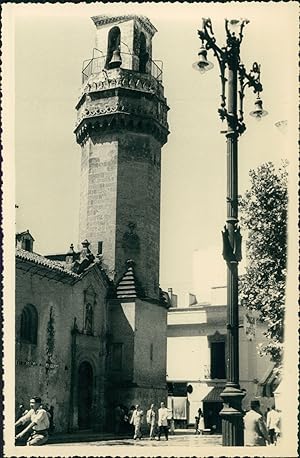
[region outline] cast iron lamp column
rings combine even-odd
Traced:
[[[222,233],[223,241],[223,256],[227,266],[227,380],[225,388],[221,394],[224,404],[220,414],[222,418],[222,433],[224,446],[243,446],[243,421],[242,400],[245,395],[245,391],[240,389],[239,380],[239,321],[238,298],[238,263],[242,259],[241,250],[241,236],[238,224],[238,138],[245,131],[246,127],[243,121],[243,105],[244,91],[247,86],[252,87],[258,97],[255,103],[256,110],[250,114],[259,119],[268,113],[262,108],[262,101],[258,94],[263,90],[260,81],[260,67],[256,62],[248,74],[240,61],[240,46],[243,36],[243,28],[250,21],[246,20],[225,20],[226,39],[226,46],[222,48],[218,47],[214,36],[210,19],[203,19],[202,30],[198,31],[202,44],[199,53],[199,61],[192,66],[203,74],[214,66],[206,60],[207,50],[212,49],[219,63],[222,89],[221,100],[221,106],[218,111],[222,121],[226,119],[227,123],[227,130],[223,132],[227,140],[227,214],[226,225]],[[227,96],[224,94],[227,85]],[[238,35],[234,29],[238,29]]]

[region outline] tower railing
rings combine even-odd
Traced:
[[[107,70],[108,69],[107,60],[107,55],[102,55],[98,57],[93,57],[84,61],[82,67],[82,84],[84,84],[91,75],[95,75]],[[162,61],[149,59],[147,63],[147,71],[141,73],[150,75],[159,82],[162,82],[163,66]],[[129,53],[120,52],[122,62],[120,68],[138,72],[140,71],[136,69],[129,68],[129,61],[131,66],[133,61],[136,61],[138,67],[139,58],[137,55]]]

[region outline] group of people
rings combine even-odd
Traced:
[[[244,415],[244,442],[245,446],[263,446],[269,444],[276,445],[280,432],[280,412],[273,407],[267,411],[265,420],[260,410],[260,404],[259,400],[251,400],[250,410]],[[44,445],[47,441],[51,424],[51,416],[48,410],[43,407],[40,397],[34,397],[30,399],[30,410],[20,409],[21,416],[15,423],[16,428],[27,424],[25,428],[20,430],[16,435],[16,442],[26,437],[28,446]],[[174,432],[174,422],[172,423],[172,412],[161,401],[160,408],[156,411],[153,403],[146,413],[146,422],[148,426],[150,440],[160,440],[163,433],[166,441],[168,440],[169,430],[169,422]],[[116,432],[120,432],[120,426],[122,421],[128,422],[134,428],[133,437],[134,441],[142,438],[142,427],[144,420],[144,413],[139,404],[135,404],[125,415],[125,411],[120,405],[115,408]],[[200,407],[196,418],[196,434],[202,434],[205,428],[204,423],[204,416]]]
[[[276,445],[280,434],[280,412],[273,407],[267,411],[266,418],[266,422],[260,410],[260,404],[259,400],[252,400],[250,410],[244,415],[244,444],[247,446],[255,446]]]
[[[149,432],[149,436],[150,440],[154,440],[155,438],[159,441],[163,433],[166,441],[168,440],[169,428],[169,424],[168,419],[170,418],[171,412],[165,405],[164,402],[160,402],[160,407],[156,413],[154,404],[151,404],[149,409],[146,413],[146,422],[148,426]],[[144,413],[139,404],[137,404],[133,411],[128,414],[130,415],[128,419],[129,423],[133,426],[134,430],[133,437],[134,440],[140,440],[142,437],[142,427],[144,420]]]

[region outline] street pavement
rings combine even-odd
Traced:
[[[163,436],[160,441],[156,440],[151,440],[147,437],[144,437],[140,440],[134,440],[130,438],[122,438],[118,439],[114,438],[98,440],[96,438],[85,441],[82,438],[76,443],[73,438],[72,442],[62,442],[54,444],[45,444],[45,448],[55,447],[55,449],[60,450],[61,456],[68,456],[72,449],[72,454],[75,450],[77,456],[83,456],[88,454],[93,457],[93,452],[99,456],[100,451],[102,456],[105,452],[110,456],[147,456],[161,456],[161,454],[169,455],[172,449],[173,456],[175,452],[180,456],[193,456],[189,453],[193,450],[196,450],[202,447],[210,449],[214,447],[220,447],[222,444],[222,435],[195,435],[193,431],[189,430],[177,430],[174,435],[169,435],[169,439],[167,442]]]

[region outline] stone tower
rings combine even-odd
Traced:
[[[167,113],[168,109],[162,84],[162,68],[152,61],[152,39],[156,30],[147,18],[134,15],[116,17],[100,16],[92,18],[96,28],[96,41],[92,59],[84,62],[82,76],[82,91],[76,107],[78,115],[75,131],[77,141],[81,147],[80,241],[87,239],[94,255],[101,254],[102,265],[114,284],[107,303],[106,344],[106,369],[104,390],[108,416],[115,410],[111,407],[119,403],[129,407],[138,402],[144,410],[151,404],[166,400],[166,357],[167,301],[159,286],[161,148],[166,143],[168,134]],[[108,425],[112,419],[107,418]]]
[[[102,254],[104,266],[109,276],[118,284],[126,272],[126,262],[133,259],[135,276],[138,281],[138,296],[159,301],[160,182],[161,178],[161,148],[166,143],[168,134],[167,113],[168,109],[162,84],[162,68],[152,61],[152,38],[156,30],[149,20],[143,16],[127,15],[118,17],[98,16],[92,18],[96,28],[96,41],[92,59],[84,62],[82,76],[82,92],[76,107],[78,115],[75,132],[77,141],[81,146],[80,241],[88,239],[91,251],[95,254]]]

